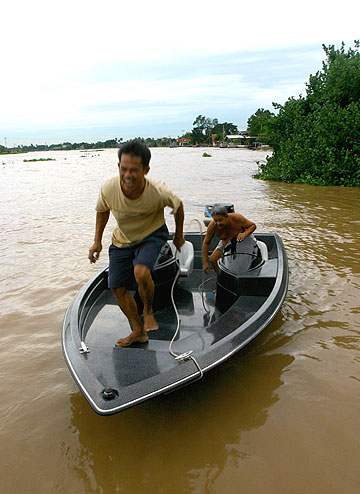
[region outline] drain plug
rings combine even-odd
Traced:
[[[103,392],[103,398],[106,400],[111,400],[118,396],[119,395],[117,391],[117,390],[110,388],[105,388]]]

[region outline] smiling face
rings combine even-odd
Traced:
[[[134,156],[133,154],[129,154],[123,153],[121,156],[121,160],[119,164],[120,182],[122,190],[127,197],[132,198],[138,198],[144,190],[145,184],[145,175],[149,172],[150,167],[148,166],[144,168],[142,164],[142,160],[140,156]]]
[[[215,224],[215,225],[218,229],[222,229],[226,227],[228,225],[229,221],[229,217],[227,216],[222,215],[218,214],[213,215],[213,217]]]

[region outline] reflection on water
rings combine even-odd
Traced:
[[[211,372],[202,383],[198,382],[180,391],[145,403],[129,412],[103,420],[96,416],[84,403],[82,396],[78,393],[72,395],[72,427],[78,434],[80,452],[77,450],[78,472],[90,492],[105,484],[109,492],[192,492],[195,488],[199,492],[209,492],[229,460],[236,464],[249,454],[241,449],[241,434],[245,431],[259,428],[267,421],[267,411],[278,399],[277,388],[282,385],[281,374],[293,360],[292,356],[278,354],[268,356],[262,355],[252,356],[243,351],[242,362],[227,363],[224,369]],[[269,367],[273,370],[270,376],[267,371]],[[109,467],[104,469],[104,462],[108,462]],[[256,369],[249,370],[254,365]]]
[[[254,180],[251,175],[257,170],[256,161],[265,158],[265,152],[230,149],[213,149],[212,158],[202,159],[203,149],[154,149],[150,176],[163,180],[183,199],[186,213],[185,228],[196,232],[203,218],[204,204],[224,201],[234,203],[236,210],[255,222],[260,232],[275,231],[282,237],[289,257],[290,277],[289,292],[281,311],[266,331],[241,352],[194,384],[175,393],[151,401],[112,417],[100,417],[94,413],[73,382],[61,355],[60,334],[63,315],[72,298],[87,280],[107,264],[107,246],[110,241],[112,222],[105,232],[103,253],[97,266],[89,266],[86,255],[94,233],[94,209],[100,182],[106,177],[116,173],[116,150],[86,153],[80,151],[47,153],[57,161],[24,163],[24,155],[2,156],[0,171],[0,202],[3,234],[0,246],[1,269],[0,274],[1,317],[0,324],[2,399],[0,406],[0,454],[2,465],[2,493],[90,492],[203,493],[239,492],[240,485],[247,494],[296,492],[357,494],[360,477],[358,465],[360,354],[360,261],[359,257],[360,189],[281,184]],[[31,153],[25,158],[44,157],[41,153]],[[167,212],[167,221],[172,229],[173,217]]]
[[[360,262],[358,251],[358,243],[360,239],[360,198],[359,189],[348,189],[332,187],[313,187],[302,185],[282,185],[276,184],[271,188],[267,188],[266,195],[271,202],[275,216],[272,220],[272,227],[282,228],[286,232],[284,236],[289,241],[292,248],[299,250],[306,260],[314,261],[321,266],[330,263],[336,269],[337,265],[341,269],[347,265],[353,271],[359,274]]]

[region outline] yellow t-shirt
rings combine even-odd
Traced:
[[[121,248],[139,242],[159,228],[165,223],[164,214],[164,208],[167,206],[172,208],[172,214],[176,213],[181,201],[164,183],[156,180],[146,178],[145,188],[141,196],[137,199],[130,199],[125,196],[121,188],[119,174],[104,181],[101,187],[97,203],[95,209],[98,212],[104,212],[110,210],[116,219],[117,225],[113,231],[112,240],[113,244]]]

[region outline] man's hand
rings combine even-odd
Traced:
[[[237,241],[239,242],[243,241],[246,237],[246,236],[245,232],[241,232],[243,233],[239,233],[237,237]]]
[[[203,269],[206,274],[210,274],[210,266],[208,262],[207,261],[203,263]]]
[[[91,248],[90,248],[88,257],[90,261],[90,263],[97,263],[95,262],[99,259],[100,253],[102,249],[102,243],[100,242],[94,242],[94,243]]]
[[[184,236],[181,234],[179,234],[175,233],[173,239],[173,243],[177,249],[178,250],[180,251],[182,246],[185,242]]]

